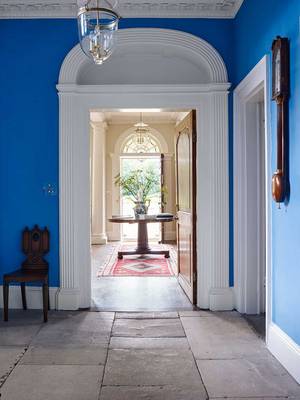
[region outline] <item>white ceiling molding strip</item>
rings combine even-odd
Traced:
[[[139,1],[119,0],[117,10],[123,18],[130,18],[222,18],[234,18],[242,4],[244,0],[206,0],[196,1],[188,0],[182,1],[174,0],[164,1],[160,0],[144,1]],[[64,0],[22,0],[0,0],[0,19],[21,18],[75,18],[77,13],[77,6],[76,1]]]

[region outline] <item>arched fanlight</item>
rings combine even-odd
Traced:
[[[115,43],[115,35],[118,28],[118,23],[120,18],[110,1],[104,0],[88,0],[90,1],[85,1],[83,5],[79,7],[78,16],[78,27],[80,44],[84,53],[96,63],[94,64],[101,65],[112,54]]]

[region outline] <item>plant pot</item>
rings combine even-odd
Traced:
[[[135,218],[139,218],[139,215],[143,215],[147,214],[148,210],[149,204],[147,206],[145,202],[141,201],[135,201],[135,207],[133,208],[134,212]]]

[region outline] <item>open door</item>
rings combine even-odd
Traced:
[[[176,156],[177,204],[177,236],[178,258],[178,280],[181,286],[192,303],[196,305],[197,283],[197,278],[196,241],[196,111],[191,111],[177,127]]]
[[[161,210],[162,214],[165,210],[164,211],[165,198],[165,194],[163,190],[164,184],[164,154],[161,154]],[[160,243],[163,244],[165,243],[165,224],[163,223],[161,223],[161,238]]]

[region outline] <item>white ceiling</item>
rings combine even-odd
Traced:
[[[244,0],[150,0],[146,1],[140,0],[119,0],[117,10],[122,17],[135,17],[144,18],[148,17],[159,18],[234,18],[238,11]],[[75,18],[77,9],[76,0],[0,0],[0,18]]]
[[[93,110],[90,115],[92,122],[106,122],[110,125],[115,124],[134,124],[140,120],[140,111],[142,111],[143,121],[150,124],[176,124],[184,118],[189,111],[162,111],[154,109],[150,111],[146,111],[142,110],[137,110],[129,111],[125,110],[121,111],[103,111]]]

